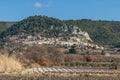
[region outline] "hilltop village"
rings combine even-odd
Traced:
[[[61,36],[59,35],[63,35],[65,34],[60,34],[59,32],[58,36],[57,36],[46,37],[46,33],[45,35],[44,33],[45,33],[43,29],[42,33],[34,34],[36,35],[25,34],[23,33],[18,35],[8,36],[7,39],[10,40],[5,43],[6,45],[7,46],[11,44],[12,42],[13,46],[17,44],[21,44],[30,46],[35,45],[51,45],[64,48],[69,48],[74,45],[79,49],[85,49],[92,48],[101,50],[105,49],[101,46],[96,45],[98,44],[94,44],[94,43],[87,32],[82,31],[81,29],[76,26],[63,26],[62,29],[63,32],[67,34],[64,35],[68,34],[68,36]],[[56,30],[54,26],[51,25],[50,29],[53,30],[55,29]],[[47,35],[48,36],[48,33]]]

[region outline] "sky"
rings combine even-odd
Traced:
[[[84,19],[101,20],[111,20],[120,21],[120,0],[0,0],[0,21],[19,21],[26,18],[30,16],[39,15],[43,15],[56,18],[63,20],[67,20],[72,19],[76,20],[77,19]]]

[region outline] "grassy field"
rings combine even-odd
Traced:
[[[21,64],[18,59],[15,59],[17,58],[13,55],[10,56],[6,54],[2,55],[4,54],[0,54],[0,80],[118,80],[120,79],[120,75],[118,74],[108,74],[110,75],[106,74],[99,74],[101,75],[97,74],[77,74],[71,73],[73,74],[62,73],[56,74],[58,73],[41,73],[27,74],[23,74],[19,73],[20,72],[24,69],[23,68]],[[13,72],[17,72],[17,73],[11,73]]]
[[[68,76],[64,76],[52,75],[43,75],[33,74],[35,75],[31,74],[33,75],[0,75],[0,80],[120,80],[119,78],[120,78],[119,76],[97,76],[83,75],[75,76],[72,74]]]
[[[14,72],[18,72],[22,70],[22,66],[20,62],[16,59],[14,55],[13,56],[9,56],[6,54],[2,55],[4,54],[0,54],[0,73],[7,73]]]

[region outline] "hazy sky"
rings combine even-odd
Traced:
[[[64,20],[73,19],[80,19],[84,18],[96,20],[119,20],[120,22],[120,0],[0,0],[0,21],[19,21],[23,19],[29,17],[27,16],[40,15],[44,15],[57,18]]]

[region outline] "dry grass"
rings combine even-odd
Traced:
[[[18,72],[22,70],[22,66],[20,62],[19,63],[19,59],[18,61],[15,56],[10,56],[10,57],[6,54],[0,54],[0,73],[5,73],[9,72],[7,73],[12,72]]]

